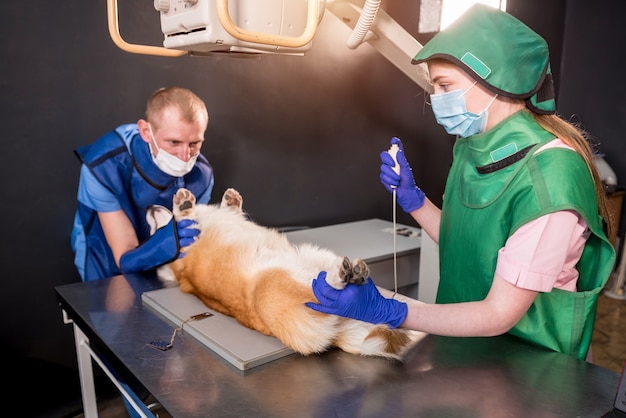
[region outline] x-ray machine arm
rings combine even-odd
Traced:
[[[197,21],[211,19],[211,24],[205,22],[203,29],[211,28],[214,32],[224,32],[222,38],[231,37],[241,46],[231,48],[231,52],[256,53],[276,53],[300,55],[309,48],[314,37],[319,23],[326,10],[353,30],[346,43],[348,48],[353,49],[366,42],[427,92],[432,91],[428,81],[428,73],[425,65],[413,65],[409,62],[423,46],[383,10],[379,7],[382,0],[308,0],[304,31],[296,36],[272,33],[266,33],[240,28],[231,16],[228,0],[155,0],[154,6],[161,14],[164,33],[169,22],[163,19],[169,14],[192,16],[184,23],[169,24],[171,32],[182,33],[187,38],[184,42],[202,32],[191,26]],[[114,43],[121,49],[130,53],[176,57],[184,55],[205,55],[211,52],[194,46],[175,44],[181,37],[174,36],[166,37],[165,47],[134,44],[128,43],[120,36],[117,0],[107,0],[107,9],[109,33]],[[283,15],[284,1],[252,0],[247,3],[243,0],[230,0],[235,13],[243,14],[243,8],[253,9],[254,14],[268,14]],[[262,48],[255,51],[255,45]]]

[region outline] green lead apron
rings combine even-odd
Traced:
[[[606,283],[614,265],[615,253],[602,228],[602,219],[598,212],[594,181],[582,157],[571,149],[551,148],[535,154],[539,147],[554,139],[553,135],[541,128],[526,110],[513,115],[485,133],[457,140],[454,147],[454,158],[445,189],[440,232],[440,262],[441,276],[436,303],[451,303],[484,300],[491,286],[496,266],[498,251],[519,227],[545,214],[563,210],[574,210],[584,218],[588,225],[590,234],[577,267],[579,274],[577,293],[554,289],[548,293],[540,293],[526,314],[509,332],[514,335],[548,348],[585,359],[592,337],[598,295]]]

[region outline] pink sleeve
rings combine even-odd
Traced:
[[[578,272],[575,267],[581,255],[586,241],[589,235],[586,222],[574,211],[559,211],[538,218],[520,227],[507,241],[504,247],[499,250],[496,269],[496,273],[507,281],[521,288],[543,292],[549,292],[554,288],[576,291],[576,284],[578,277]]]

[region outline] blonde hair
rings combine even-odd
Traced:
[[[603,183],[596,167],[593,161],[593,149],[590,143],[588,133],[578,126],[564,120],[556,114],[548,115],[542,115],[531,112],[538,124],[570,146],[583,157],[593,177],[596,187],[596,195],[598,204],[599,212],[606,222],[607,226],[607,236],[612,237],[616,227],[616,219],[610,207]]]
[[[175,87],[167,87],[156,90],[149,98],[146,105],[146,119],[158,129],[160,117],[163,110],[170,107],[175,107],[179,110],[183,121],[190,122],[202,121],[208,123],[208,114],[205,103],[195,94],[186,88]]]

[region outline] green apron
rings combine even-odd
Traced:
[[[483,300],[489,292],[494,276],[498,251],[519,227],[545,214],[565,210],[574,210],[584,218],[588,225],[590,234],[577,267],[579,274],[577,293],[556,289],[546,293],[540,293],[525,315],[509,332],[514,335],[551,349],[584,359],[588,351],[592,335],[598,296],[608,279],[615,261],[615,252],[603,230],[603,221],[598,212],[595,187],[592,177],[582,157],[571,149],[553,148],[534,154],[539,147],[554,139],[553,135],[539,126],[528,111],[519,111],[485,133],[457,140],[454,147],[454,158],[445,189],[440,232],[440,262],[441,276],[436,303],[451,303]]]

